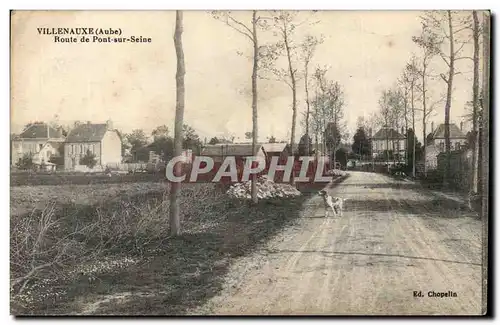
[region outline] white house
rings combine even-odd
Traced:
[[[434,131],[434,124],[432,121],[431,125],[431,129],[430,140],[427,146],[426,151],[426,166],[427,170],[437,169],[437,156],[441,153],[446,151],[445,144],[445,124],[440,124]],[[450,141],[451,151],[457,151],[463,149],[466,145],[467,141],[467,137],[463,132],[463,122],[462,122],[459,129],[456,124],[449,124],[450,136]]]
[[[70,170],[75,169],[75,166],[81,165],[80,160],[89,152],[95,155],[97,165],[104,167],[108,164],[119,164],[122,160],[122,153],[121,149],[122,143],[120,136],[117,130],[113,129],[112,122],[108,121],[104,124],[93,124],[89,122],[79,125],[69,132],[65,143],[64,158],[65,169]]]
[[[28,127],[18,136],[12,139],[11,164],[14,166],[27,154],[32,157],[32,161],[36,164],[48,163],[51,158],[59,155],[59,147],[64,144],[65,139],[61,132],[45,123],[33,123]]]
[[[465,146],[467,141],[467,137],[463,132],[463,122],[460,123],[460,128],[458,128],[456,124],[453,123],[449,125],[450,139],[451,151],[459,150]],[[434,130],[432,122],[431,144],[429,145],[434,145],[438,148],[439,152],[445,152],[445,123],[441,124]]]
[[[383,127],[371,137],[372,149],[373,157],[375,158],[381,156],[386,150],[391,151],[395,154],[399,154],[401,158],[404,157],[406,149],[406,137],[392,128],[387,127]]]

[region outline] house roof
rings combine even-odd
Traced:
[[[460,130],[456,124],[452,123],[453,124],[449,124],[450,136],[450,138],[461,138],[465,139],[466,135]],[[441,124],[436,128],[432,134],[432,138],[435,139],[443,139],[445,138],[444,134],[445,134],[445,123]]]
[[[375,139],[405,139],[405,137],[401,134],[395,130],[391,128],[388,128],[384,127],[374,134],[372,138]]]
[[[318,144],[318,149],[321,150],[326,150],[326,145],[324,143],[320,142]],[[316,147],[316,145],[314,141],[312,141],[312,149],[315,149]],[[298,148],[300,143],[294,143],[294,147],[297,148]]]
[[[102,140],[108,128],[107,124],[95,124],[85,123],[87,124],[82,124],[71,130],[67,137],[66,142],[98,142]]]
[[[287,143],[263,143],[262,145],[265,151],[268,152],[283,152],[287,146]]]
[[[256,147],[256,150],[254,154],[252,154],[252,144],[219,144],[215,145],[207,145],[201,150],[201,155],[208,156],[220,156],[224,155],[241,156],[255,156],[258,151],[262,149],[262,144],[258,144]]]
[[[35,123],[30,126],[23,131],[17,138],[24,139],[47,138],[64,138],[60,131],[50,126],[45,123]]]

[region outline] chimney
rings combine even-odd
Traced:
[[[431,122],[431,133],[435,132],[434,131],[434,122]]]
[[[460,130],[463,131],[463,121],[461,121],[460,124]]]
[[[112,123],[111,119],[108,119],[106,122],[107,128],[108,130],[112,130],[113,128],[113,121]]]

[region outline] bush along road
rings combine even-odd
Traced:
[[[474,213],[455,201],[436,196],[414,183],[400,181],[381,174],[358,172],[351,172],[350,177],[336,187],[327,188],[329,194],[346,198],[343,217],[324,218],[321,197],[313,196],[308,199],[297,223],[285,229],[252,255],[240,258],[226,275],[224,290],[201,307],[189,311],[195,314],[234,315],[304,315],[309,314],[344,315],[478,315],[481,311],[481,224]]]

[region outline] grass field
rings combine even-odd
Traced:
[[[302,196],[277,202],[261,201],[255,206],[229,198],[216,184],[187,184],[182,186],[181,203],[183,235],[175,238],[168,236],[168,184],[160,182],[119,183],[80,185],[70,184],[11,187],[11,313],[18,315],[42,314],[46,315],[71,314],[170,315],[183,314],[218,293],[232,260],[253,250],[297,218],[304,202],[317,188],[304,187]]]

